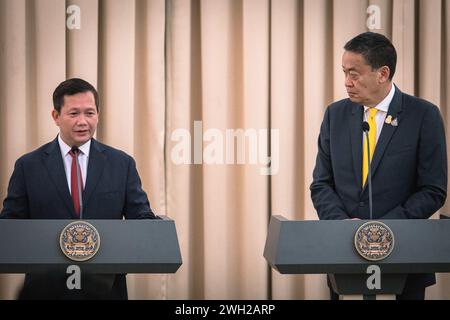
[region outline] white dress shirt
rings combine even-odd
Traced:
[[[69,190],[71,194],[71,174],[72,156],[68,153],[71,151],[71,147],[66,144],[61,138],[58,134],[58,140],[65,169],[66,176]],[[83,190],[86,184],[87,171],[89,155],[91,140],[90,140],[78,148],[82,151],[78,155],[78,161],[80,166],[83,184]]]
[[[375,107],[378,111],[375,117],[376,124],[377,126],[377,130],[376,141],[378,142],[388,111],[391,102],[392,102],[395,92],[395,87],[392,83],[392,87],[388,95],[377,105]],[[369,107],[365,106],[364,107],[364,121],[368,121],[369,111]],[[364,133],[363,132],[363,137],[364,137]]]

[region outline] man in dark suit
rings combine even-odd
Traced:
[[[23,219],[113,219],[152,219],[157,218],[152,211],[146,194],[142,188],[135,162],[132,157],[123,152],[100,143],[92,138],[97,127],[99,112],[99,101],[98,94],[94,87],[84,80],[75,78],[64,81],[54,90],[52,116],[60,131],[56,139],[25,155],[18,159],[9,183],[8,192],[0,218]],[[81,275],[82,290],[68,290],[66,286],[66,274],[30,274],[26,275],[24,287],[20,294],[20,299],[127,299],[127,291],[125,275]]]
[[[369,219],[369,196],[367,184],[367,156],[371,161],[374,219],[426,219],[442,207],[446,199],[447,189],[447,161],[445,135],[443,122],[438,108],[430,102],[402,93],[392,82],[396,66],[396,51],[390,41],[382,35],[366,31],[345,44],[342,65],[345,76],[345,85],[349,98],[331,104],[326,110],[318,141],[318,153],[311,186],[311,197],[320,219]],[[424,299],[426,287],[435,283],[435,277],[431,274],[408,275],[404,292],[396,299]],[[367,121],[370,126],[369,135],[370,151],[368,151],[362,128],[363,121]],[[332,298],[337,298],[336,293],[332,292]]]

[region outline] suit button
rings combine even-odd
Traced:
[[[365,203],[364,202],[360,202],[359,205],[360,207],[364,207]]]

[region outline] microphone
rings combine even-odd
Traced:
[[[80,150],[79,149],[77,146],[73,146],[71,149],[72,153],[77,155],[75,158],[74,156],[74,158],[76,162],[77,178],[78,192],[79,196],[80,214],[80,219],[83,219],[83,205],[82,196],[81,175],[79,163],[78,161],[78,154]]]
[[[365,132],[369,132],[370,130],[370,126],[367,121],[364,121],[362,124],[362,130]]]
[[[367,152],[368,158],[367,156],[368,166],[368,175],[367,179],[369,191],[369,207],[370,219],[371,221],[373,216],[372,209],[373,211],[372,202],[372,189],[371,170],[370,149],[369,141],[369,137],[368,133],[370,129],[370,124],[366,121],[365,120],[362,124],[362,129],[365,134],[366,139],[367,143]]]

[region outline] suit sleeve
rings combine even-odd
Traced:
[[[331,220],[350,219],[341,200],[335,190],[333,173],[330,152],[330,121],[329,108],[327,108],[321,127],[318,142],[318,152],[316,160],[316,164],[313,173],[313,181],[310,187],[312,203],[317,211],[318,215],[321,220]]]
[[[150,206],[148,198],[146,193],[142,188],[141,181],[136,168],[136,164],[133,158],[130,157],[128,165],[127,184],[126,189],[125,216],[126,219],[156,219],[158,218],[153,212]]]
[[[417,168],[416,192],[411,195],[404,203],[396,207],[383,216],[382,219],[427,219],[444,205],[447,193],[447,165],[446,142],[443,120],[437,107],[433,105],[425,114],[421,127],[419,144],[417,158],[418,163]]]
[[[25,182],[25,178],[23,170],[23,166],[20,159],[16,161],[13,173],[10,179],[6,197],[3,203],[3,208],[0,214],[0,219],[24,219],[29,218],[29,214],[28,199]]]

